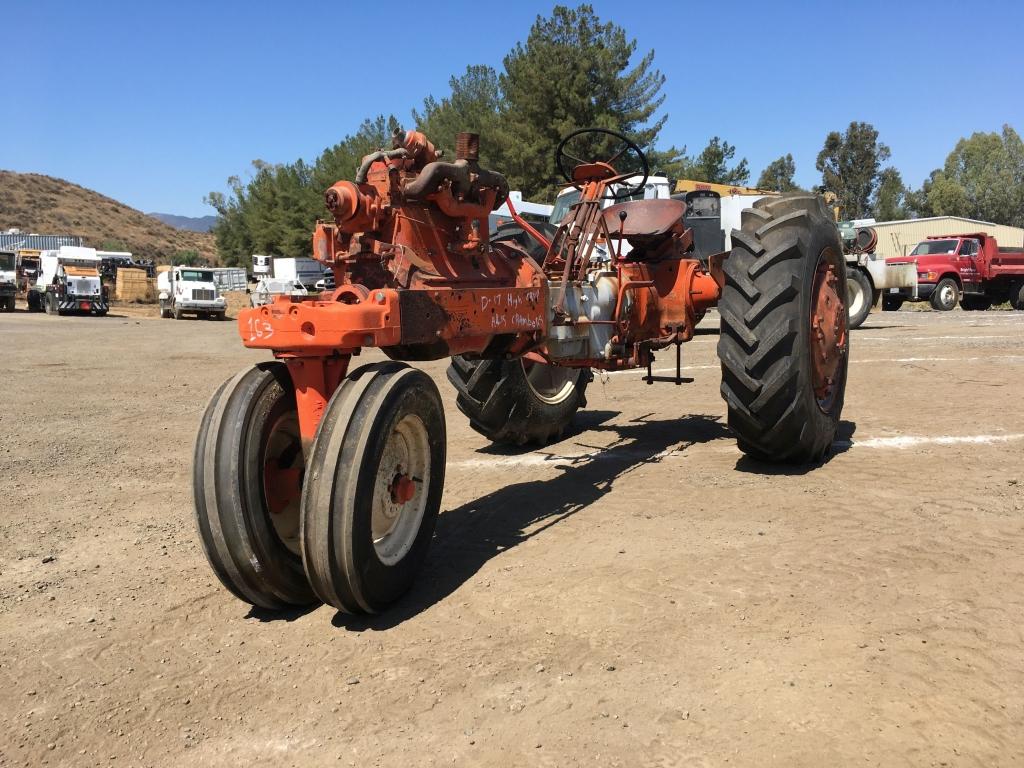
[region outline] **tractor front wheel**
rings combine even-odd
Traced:
[[[457,406],[469,419],[472,428],[494,442],[515,445],[535,444],[542,445],[560,438],[578,409],[586,405],[585,390],[592,377],[590,370],[549,365],[523,360],[472,360],[455,355],[447,371],[448,378],[457,391]]]
[[[193,494],[199,538],[210,565],[221,582],[242,601],[271,610],[316,602],[303,571],[299,534],[301,493],[304,479],[304,463],[293,384],[283,362],[258,363],[227,381],[213,396],[202,419],[194,453]]]
[[[346,613],[377,613],[407,593],[427,554],[440,504],[444,481],[446,451],[445,420],[440,395],[430,376],[398,362],[366,365],[349,375],[334,393],[322,417],[312,448],[311,470],[302,495],[302,551],[306,573],[316,595],[326,603]]]
[[[846,270],[837,230],[822,200],[810,194],[762,199],[741,213],[742,229],[733,233],[733,250],[724,265],[726,281],[719,304],[721,328],[718,350],[722,371],[721,393],[728,405],[728,421],[742,451],[759,460],[797,464],[822,461],[835,438],[844,401],[849,345]]]

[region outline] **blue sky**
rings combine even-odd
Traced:
[[[201,200],[209,190],[224,190],[227,176],[246,173],[255,157],[274,163],[311,158],[355,129],[366,116],[392,113],[411,125],[410,111],[427,95],[445,96],[449,76],[479,62],[500,68],[503,55],[526,35],[536,15],[550,12],[548,2],[354,3],[252,2],[64,2],[5,0],[2,15],[6,51],[0,67],[0,92],[8,106],[0,123],[0,168],[58,176],[94,189],[142,210],[192,215],[211,213]],[[1024,132],[1024,63],[1020,44],[1024,7],[1020,2],[677,2],[623,3],[593,2],[599,16],[623,25],[642,51],[656,50],[655,64],[667,77],[663,110],[670,116],[659,143],[699,150],[713,134],[726,138],[750,162],[754,180],[768,162],[789,150],[796,157],[798,183],[809,185],[820,181],[813,165],[826,133],[859,119],[875,124],[906,181],[915,186],[944,160],[958,138],[976,131],[997,131],[1005,122]]]

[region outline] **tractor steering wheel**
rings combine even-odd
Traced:
[[[627,153],[635,155],[642,170],[642,178],[636,186],[627,187],[614,194],[604,195],[609,199],[620,199],[633,196],[644,189],[649,176],[649,166],[645,154],[634,142],[622,134],[608,129],[594,127],[576,130],[562,139],[556,150],[556,165],[566,180],[576,185],[582,180],[574,178],[573,172],[566,166],[566,161],[573,163],[573,169],[588,165],[592,166],[601,165],[614,174],[610,177],[601,176],[606,182],[617,181],[637,175],[637,172],[618,173],[613,163]],[[565,150],[566,145],[575,138],[585,134],[603,134],[618,140],[616,151],[607,160],[581,160]]]

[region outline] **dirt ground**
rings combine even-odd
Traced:
[[[455,409],[452,387],[442,381],[449,430],[447,484],[433,548],[417,586],[393,611],[372,619],[354,619],[326,608],[277,616],[250,609],[217,584],[196,541],[190,499],[191,450],[200,413],[217,384],[263,355],[242,348],[233,322],[161,321],[118,310],[105,319],[1,315],[0,498],[0,765],[305,766],[723,766],[1012,766],[1024,764],[1024,385],[1024,313],[877,313],[855,334],[842,436],[829,463],[810,471],[783,472],[742,459],[723,422],[713,327],[683,349],[695,384],[645,386],[634,373],[595,379],[575,433],[545,450],[517,454],[492,450]],[[424,367],[443,381],[443,363]]]

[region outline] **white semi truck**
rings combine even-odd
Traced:
[[[0,251],[0,311],[14,311],[17,288],[16,266],[17,262],[16,253],[12,251]]]
[[[39,258],[39,272],[36,282],[28,291],[27,299],[29,311],[44,311],[49,314],[87,313],[96,316],[105,316],[109,308],[106,290],[102,284],[100,274],[101,259],[93,248],[74,246],[62,246],[56,250],[42,251]]]
[[[209,319],[224,320],[226,316],[226,300],[220,294],[212,269],[183,266],[178,265],[161,272],[157,275],[157,286],[159,297],[160,317],[180,319],[186,314]]]

